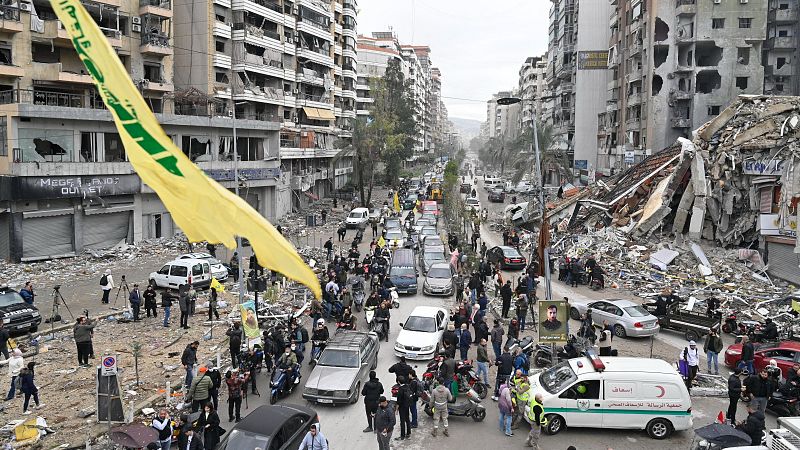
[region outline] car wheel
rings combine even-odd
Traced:
[[[699,339],[699,335],[696,331],[692,330],[687,330],[685,333],[685,339],[688,341],[698,341]]]
[[[580,320],[580,314],[576,308],[572,307],[571,309],[570,307],[570,318],[574,320]]]
[[[622,338],[626,337],[626,333],[625,329],[622,325],[618,324],[617,324],[613,326],[614,335]]]
[[[563,417],[553,414],[551,415],[547,415],[547,424],[544,429],[545,433],[549,435],[554,435],[558,433],[565,427],[565,423]]]
[[[668,420],[661,418],[651,420],[647,425],[646,430],[649,436],[654,439],[662,440],[668,437],[672,432],[672,424]]]
[[[271,394],[270,397],[269,401],[270,405],[274,405],[277,401],[277,393],[275,394]]]
[[[358,401],[359,395],[361,391],[361,382],[357,383],[356,388],[354,392],[353,398],[350,399],[349,403],[352,404],[356,403]]]

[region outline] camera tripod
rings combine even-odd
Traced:
[[[60,285],[56,285],[53,289],[52,294],[53,303],[52,304],[51,316],[48,320],[51,326],[51,335],[55,334],[54,333],[54,326],[55,322],[61,321],[60,310],[61,303],[67,309],[68,313],[72,319],[75,319],[73,315],[60,291]]]
[[[124,290],[125,294],[124,302],[125,300],[126,302],[130,295],[130,290],[128,285],[126,279],[125,275],[121,275],[121,282],[118,288],[113,305],[113,308],[116,308],[116,305],[121,292]]]

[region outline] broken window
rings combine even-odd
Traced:
[[[0,46],[0,65],[13,65],[12,49],[10,44],[1,43]]]
[[[778,37],[788,37],[788,30],[784,29],[778,31]]]
[[[156,63],[149,63],[145,62],[143,65],[144,71],[144,79],[154,82],[162,82],[162,69],[160,64]]]
[[[54,47],[49,44],[44,44],[32,43],[31,50],[33,62],[46,63],[56,63],[60,61],[60,47]]]
[[[669,50],[669,46],[660,45],[654,47],[654,56],[653,54],[655,68],[657,68],[665,62],[668,56]]]
[[[774,86],[774,90],[778,92],[783,92],[784,88],[784,85],[782,84],[775,84]]]
[[[153,113],[163,113],[163,110],[162,99],[158,98],[146,97],[145,100],[148,105]]]
[[[80,157],[80,162],[95,162],[99,161],[98,152],[98,133],[94,132],[81,132]]]
[[[226,72],[217,71],[216,73],[215,71],[215,80],[216,82],[228,84],[229,82],[228,76]]]
[[[716,46],[713,41],[711,42],[697,42],[695,53],[697,66],[715,66],[719,64],[722,58],[722,48]]]
[[[126,161],[126,156],[124,147],[118,133],[104,133],[105,162],[122,162]]]
[[[656,17],[656,20],[654,34],[654,40],[657,42],[665,41],[667,39],[669,31],[669,26],[662,20],[658,17]]]
[[[748,83],[748,77],[736,77],[736,81],[735,83],[736,87],[743,90],[747,89]]]
[[[739,18],[738,21],[740,30],[741,29],[747,29],[751,28],[752,20],[752,18]]]
[[[210,160],[210,158],[205,159],[200,157],[209,154],[208,150],[210,139],[204,136],[189,136],[186,135],[182,136],[181,147],[183,153],[193,161],[202,160]]]
[[[224,53],[225,51],[225,42],[218,40],[216,41],[215,42],[215,50],[218,52]]]
[[[657,95],[660,91],[663,85],[663,81],[662,77],[658,75],[654,75],[652,79],[652,95]]]
[[[779,10],[788,10],[789,8],[789,4],[787,3],[780,3],[778,7]]]
[[[720,106],[718,105],[710,105],[712,106],[708,106],[707,111],[709,116],[714,116],[719,115],[720,111]]]
[[[779,69],[785,65],[787,61],[785,57],[778,57],[776,60],[776,68]]]
[[[744,65],[749,65],[750,47],[738,47],[737,50],[737,62]]]
[[[724,27],[725,19],[723,18],[712,18],[712,29],[723,29]]]
[[[710,93],[714,90],[719,88],[721,84],[721,77],[718,71],[714,70],[705,70],[697,72],[695,85],[698,92],[701,93]]]

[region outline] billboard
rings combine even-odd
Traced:
[[[589,70],[608,69],[608,53],[607,49],[602,51],[578,51],[578,70]]]
[[[540,342],[554,343],[555,342],[567,342],[568,304],[562,300],[540,300],[538,303],[538,334]]]

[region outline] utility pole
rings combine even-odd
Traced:
[[[235,83],[231,82],[231,102],[232,134],[233,143],[234,171],[235,194],[238,198],[240,195],[238,166],[239,159],[237,142],[235,101],[234,97]],[[238,266],[238,280],[239,302],[241,305],[244,301],[244,286],[243,265],[241,240],[241,236],[236,235],[236,250]],[[231,68],[232,80],[236,75]]]

